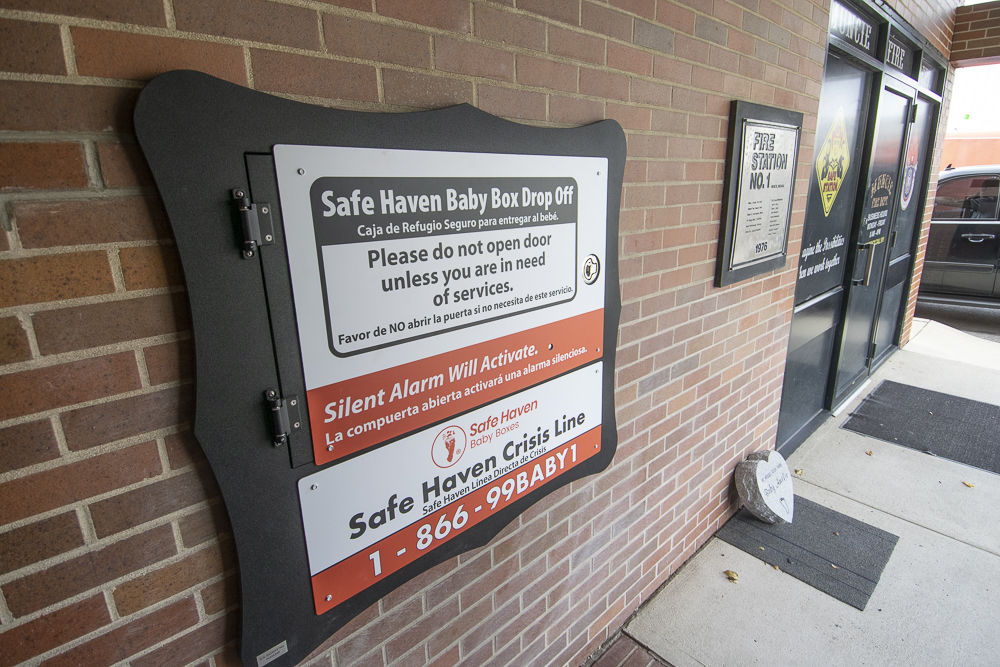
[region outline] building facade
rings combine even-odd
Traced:
[[[623,126],[629,144],[618,239],[622,305],[615,374],[619,446],[612,466],[546,497],[502,531],[490,544],[439,565],[388,595],[340,630],[303,665],[580,665],[738,508],[730,477],[736,464],[751,452],[784,444],[845,396],[854,375],[841,387],[824,380],[805,392],[791,386],[785,361],[818,337],[830,338],[825,372],[836,371],[847,317],[798,335],[796,318],[825,293],[797,292],[816,156],[837,117],[821,106],[829,53],[859,74],[857,191],[876,173],[871,157],[882,100],[898,98],[897,176],[919,121],[923,130],[908,240],[882,258],[876,309],[867,315],[868,343],[881,332],[885,346],[866,357],[855,374],[867,372],[908,336],[926,237],[926,197],[933,195],[943,134],[933,132],[947,112],[956,3],[916,0],[884,5],[843,5],[870,21],[878,37],[865,56],[831,28],[831,4],[822,0],[506,0],[102,0],[0,0],[0,407],[0,665],[224,666],[254,663],[238,657],[239,573],[224,505],[192,433],[194,360],[184,276],[155,186],[134,137],[131,112],[143,83],[164,71],[193,68],[259,91],[337,108],[398,113],[465,103],[518,122],[561,128],[612,118]],[[788,253],[785,268],[722,288],[714,287],[730,104],[735,98],[804,113]],[[847,313],[854,272],[874,255],[850,251],[839,282],[846,296],[836,313]],[[891,38],[911,53],[910,69],[892,67]],[[848,233],[847,246],[870,243]]]

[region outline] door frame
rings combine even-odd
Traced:
[[[827,390],[822,410],[801,424],[789,423],[785,440],[775,444],[786,457],[851,396],[850,392],[836,396],[836,378],[840,357],[852,275],[858,258],[854,248],[859,230],[858,222],[870,174],[873,142],[875,138],[878,104],[887,87],[909,99],[909,114],[896,176],[898,184],[913,126],[914,104],[933,104],[926,155],[916,177],[922,180],[911,204],[918,207],[911,237],[902,297],[898,312],[887,318],[894,328],[891,345],[866,360],[867,378],[898,348],[908,311],[912,313],[914,274],[918,250],[926,221],[926,203],[941,113],[942,97],[949,74],[949,61],[922,35],[907,24],[899,14],[885,4],[878,5],[864,0],[834,0],[876,26],[871,36],[877,47],[867,52],[847,38],[849,33],[838,34],[831,20],[827,41],[827,51],[867,71],[870,75],[868,98],[862,114],[865,122],[864,143],[859,165],[863,169],[858,182],[866,185],[856,192],[848,255],[846,259],[839,316],[835,325],[834,344],[828,363]],[[887,248],[878,277],[878,296],[868,343],[876,339],[881,311],[885,306],[885,280],[893,261],[891,248]],[[892,40],[908,47],[911,59],[900,70],[889,60],[888,46]],[[899,212],[898,186],[892,196],[896,197],[887,234],[896,232]],[[804,311],[815,296],[794,305],[792,321],[797,311]],[[795,401],[794,396],[783,396],[783,400]],[[785,387],[789,379],[786,365]],[[897,266],[892,266],[893,272],[901,269]],[[812,165],[810,179],[816,168]]]

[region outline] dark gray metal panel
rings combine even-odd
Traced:
[[[175,71],[157,77],[142,91],[135,109],[136,132],[168,212],[184,267],[192,313],[197,365],[195,433],[219,482],[232,522],[239,560],[242,595],[241,654],[246,665],[256,665],[256,657],[286,640],[288,652],[269,663],[278,667],[295,664],[345,623],[402,583],[463,551],[483,545],[532,504],[568,482],[604,469],[612,460],[617,442],[614,402],[615,344],[605,345],[601,453],[402,570],[321,616],[315,615],[295,482],[319,469],[307,454],[308,428],[292,434],[289,447],[274,447],[264,390],[274,388],[286,395],[305,396],[271,152],[275,144],[327,145],[449,151],[607,157],[609,161],[604,340],[616,341],[620,306],[617,260],[618,215],[626,151],[623,131],[613,120],[573,129],[536,128],[505,121],[466,105],[431,112],[384,114],[343,111],[304,104],[255,92],[194,71]],[[231,189],[249,190],[255,201],[270,201],[275,228],[275,246],[262,246],[251,260],[241,257],[242,232]]]
[[[826,294],[796,308],[793,312],[788,352],[790,354],[799,348],[835,326],[839,323],[842,307],[844,290],[838,287]]]

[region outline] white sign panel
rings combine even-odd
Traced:
[[[784,252],[791,211],[798,128],[755,120],[745,120],[742,144],[735,222],[730,269],[748,265],[780,255]]]
[[[316,464],[335,464],[299,480],[299,494],[317,614],[335,607],[600,453],[605,345],[604,332],[608,159],[277,145],[274,151]]]
[[[298,485],[310,567],[321,609],[332,607],[411,562],[441,542],[453,538],[597,453],[600,445],[602,362],[598,362],[368,453],[301,479]]]

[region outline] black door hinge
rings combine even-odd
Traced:
[[[254,257],[258,246],[274,244],[274,236],[270,205],[266,202],[260,203],[251,203],[244,190],[238,189],[232,189],[232,198],[239,201],[238,207],[243,234],[243,245],[242,254],[244,259],[250,259]]]
[[[874,359],[876,353],[877,345],[875,342],[871,342],[869,347],[868,354],[868,360],[870,361]]]
[[[273,445],[277,447],[287,445],[290,434],[301,428],[301,419],[298,396],[279,397],[275,390],[270,389],[264,392],[271,413],[273,430]]]

